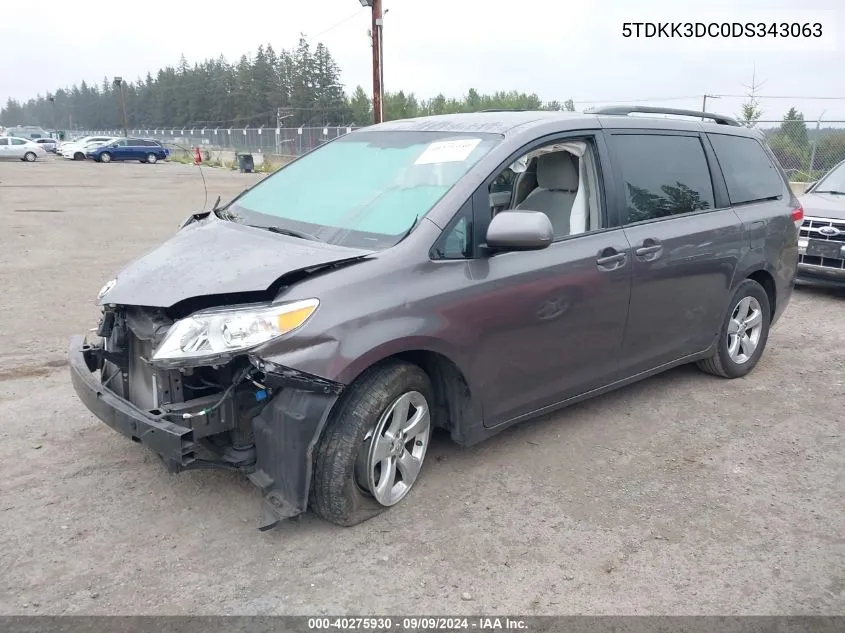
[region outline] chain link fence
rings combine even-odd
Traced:
[[[129,136],[158,140],[168,146],[189,149],[199,147],[204,150],[227,150],[231,151],[270,154],[282,156],[297,156],[307,152],[326,142],[353,131],[355,127],[341,126],[281,128],[176,128],[128,129]],[[93,130],[76,131],[73,137],[96,136],[123,136],[123,129]]]
[[[811,182],[818,179],[836,165],[845,159],[845,121],[821,121],[809,124],[799,120],[758,121],[756,127],[766,135],[767,141],[781,165],[793,182]]]
[[[291,156],[298,156],[311,150],[326,142],[348,133],[358,128],[343,126],[292,128],[179,128],[129,129],[130,136],[153,138],[174,147],[212,149]],[[772,120],[756,122],[756,126],[766,135],[769,144],[792,182],[808,182],[816,180],[834,166],[845,159],[845,121],[823,121],[815,122]],[[122,130],[90,130],[77,132],[74,136],[101,135],[122,136]]]

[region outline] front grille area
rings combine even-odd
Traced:
[[[840,244],[845,246],[845,220],[832,219],[815,217],[806,217],[800,229],[799,237],[803,239],[821,240]],[[799,257],[799,264],[818,266],[837,270],[845,270],[845,258],[823,257],[801,253]]]
[[[800,229],[800,237],[816,239],[823,239],[845,243],[845,220],[838,220],[810,217],[804,219],[804,221]],[[819,231],[826,228],[832,228],[839,231],[838,235],[829,236]]]

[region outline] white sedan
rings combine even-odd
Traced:
[[[15,159],[33,163],[37,158],[45,158],[47,154],[46,150],[35,142],[27,139],[16,137],[0,137],[0,159],[5,160]]]
[[[57,154],[65,158],[73,160],[86,160],[86,152],[89,147],[96,147],[112,141],[114,137],[106,136],[88,136],[76,140],[60,144],[57,149]]]

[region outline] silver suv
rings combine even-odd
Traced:
[[[810,185],[801,199],[805,212],[805,218],[800,232],[799,249],[798,280],[822,285],[845,286],[845,161],[842,161],[817,182]]]

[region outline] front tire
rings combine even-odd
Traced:
[[[771,322],[771,307],[767,293],[759,283],[751,279],[747,279],[739,285],[730,302],[730,307],[720,332],[716,351],[713,356],[698,363],[699,368],[708,373],[725,378],[737,378],[747,375],[757,364],[766,346]]]
[[[158,160],[156,155],[151,153],[146,158],[144,162],[148,164],[155,164]]]
[[[349,388],[331,416],[316,451],[311,494],[311,508],[319,516],[340,526],[353,526],[381,513],[404,499],[415,483],[421,470],[432,432],[431,407],[434,402],[429,377],[418,366],[403,362],[393,362],[369,370]]]
[[[24,154],[23,160],[27,162],[35,162],[36,160],[36,154],[33,152],[28,152]]]
[[[76,161],[81,161],[85,160],[85,156],[84,154],[80,152],[76,152],[73,156],[73,160]]]
[[[99,157],[99,162],[106,163],[107,163],[111,162],[112,157],[111,156],[108,152],[103,152]]]

